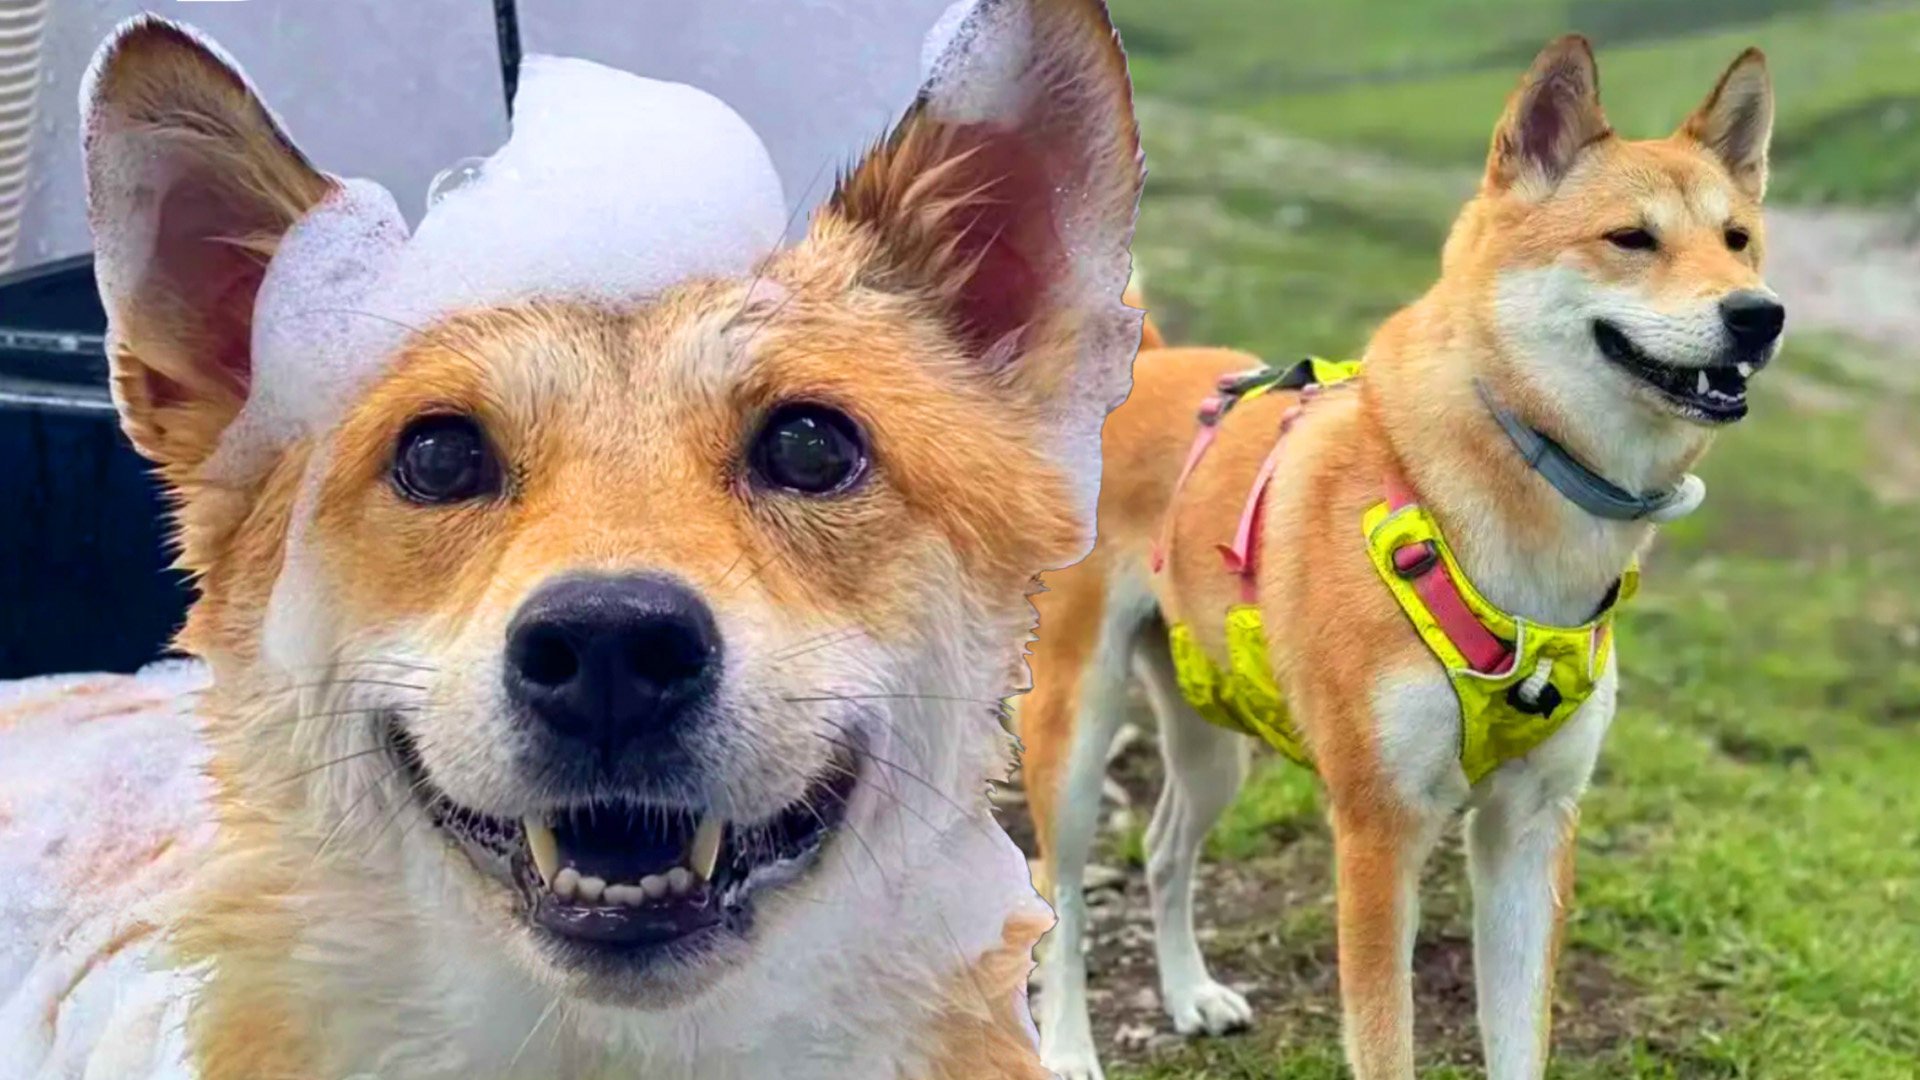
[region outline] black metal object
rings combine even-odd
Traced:
[[[89,256],[0,276],[0,679],[65,671],[130,671],[164,654],[167,641],[184,615],[188,594],[165,549],[165,504],[149,468],[122,436],[106,385],[105,324]]]
[[[512,118],[522,56],[516,0],[494,0],[497,45],[501,67],[508,119]]]

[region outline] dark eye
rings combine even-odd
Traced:
[[[767,486],[807,494],[819,495],[836,493],[852,486],[865,472],[867,457],[863,438],[856,423],[844,414],[821,405],[795,404],[779,407],[770,415],[749,450],[749,465],[757,481]]]
[[[481,430],[471,418],[455,415],[435,415],[417,418],[404,429],[398,441],[392,474],[394,485],[405,498],[422,504],[444,504],[468,500],[499,490],[500,470]]]
[[[1650,231],[1640,228],[1619,229],[1606,234],[1605,238],[1616,247],[1628,250],[1653,250],[1657,248],[1657,240]]]
[[[1744,251],[1750,244],[1750,235],[1747,230],[1737,227],[1727,227],[1724,236],[1726,245],[1731,250],[1737,252]]]

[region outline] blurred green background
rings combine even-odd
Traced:
[[[1503,97],[1544,41],[1567,30],[1589,34],[1598,49],[1603,100],[1617,130],[1634,138],[1670,132],[1747,44],[1768,51],[1779,101],[1770,207],[1770,275],[1789,303],[1788,349],[1757,387],[1754,416],[1722,437],[1704,472],[1710,493],[1704,511],[1664,532],[1622,631],[1624,702],[1584,812],[1577,892],[1556,1017],[1555,1077],[1920,1077],[1920,253],[1913,198],[1920,189],[1920,5],[1756,0],[1112,0],[1136,78],[1150,173],[1137,246],[1151,309],[1174,341],[1238,345],[1274,357],[1356,354],[1374,324],[1433,279],[1444,230],[1474,182]],[[1307,774],[1266,758],[1211,843],[1203,915],[1219,974],[1251,993],[1258,1024],[1249,1034],[1188,1044],[1172,1038],[1154,1000],[1138,861],[1144,794],[1109,834],[1108,864],[1129,871],[1095,938],[1096,1023],[1112,1076],[1124,1078],[1342,1077],[1333,972],[1331,862],[1316,789]],[[1453,840],[1430,868],[1416,986],[1423,1077],[1478,1076],[1464,875]],[[1148,793],[1153,755],[1137,749],[1121,770]]]

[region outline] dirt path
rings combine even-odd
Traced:
[[[1788,306],[1790,331],[1814,330],[1844,334],[1887,352],[1901,365],[1886,372],[1900,385],[1912,387],[1920,380],[1911,361],[1920,360],[1920,213],[1791,207],[1772,209],[1768,215],[1768,277]]]

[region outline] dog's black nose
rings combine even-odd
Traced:
[[[1756,350],[1766,347],[1779,337],[1784,326],[1785,308],[1769,294],[1753,290],[1743,290],[1728,294],[1719,304],[1724,323],[1736,344],[1743,349]]]
[[[508,630],[505,675],[508,697],[558,734],[590,742],[609,754],[636,740],[665,733],[715,686],[721,665],[721,641],[709,608],[693,590],[667,578],[652,576],[583,576],[560,579],[541,588],[526,601]]]

